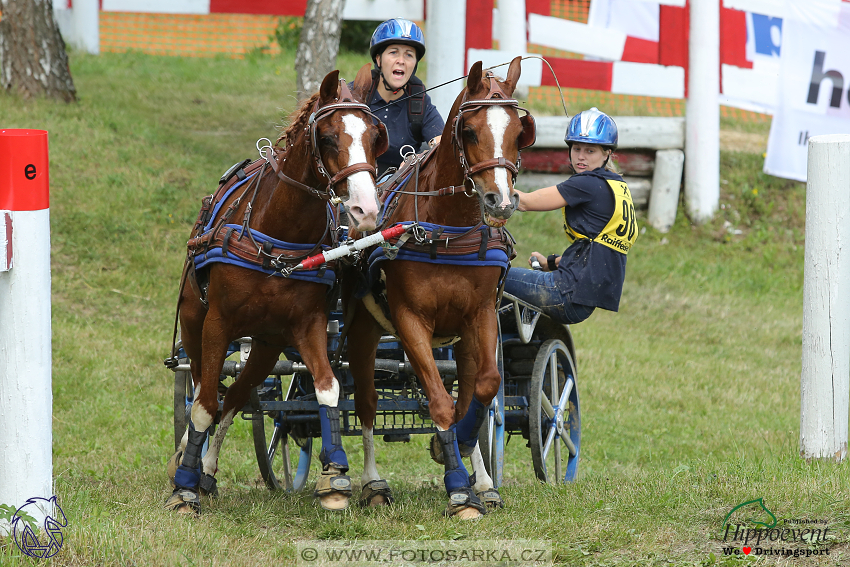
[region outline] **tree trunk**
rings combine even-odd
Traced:
[[[345,0],[308,0],[298,48],[296,53],[295,66],[297,74],[297,88],[300,100],[306,99],[317,91],[324,77],[335,68],[341,32],[341,17]]]
[[[65,45],[54,17],[52,0],[0,0],[0,64],[0,87],[8,91],[16,91],[26,98],[44,95],[70,102],[75,101],[75,87],[70,73]]]

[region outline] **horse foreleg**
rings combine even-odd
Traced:
[[[279,357],[280,349],[256,340],[252,344],[251,352],[237,381],[228,388],[224,401],[221,420],[202,460],[202,474],[200,484],[202,491],[208,494],[216,494],[216,482],[214,476],[218,470],[218,460],[220,451],[227,432],[233,421],[235,414],[242,409],[249,400],[251,389],[262,383],[272,370]]]
[[[458,419],[457,432],[459,446],[462,455],[471,457],[475,481],[473,487],[474,491],[485,504],[492,508],[505,505],[486,470],[478,441],[480,430],[488,413],[487,409],[497,393],[501,380],[495,358],[497,339],[496,333],[490,332],[490,321],[486,320],[462,334],[462,339],[455,350],[458,362],[459,392],[456,410]]]
[[[436,366],[431,348],[433,329],[429,329],[424,323],[410,313],[404,313],[394,318],[402,344],[414,370],[421,380],[429,401],[429,409],[431,417],[438,429],[436,436],[443,453],[444,473],[444,483],[449,499],[449,504],[445,512],[446,516],[456,516],[462,519],[475,519],[480,517],[487,511],[470,487],[468,472],[463,464],[457,440],[453,400],[446,391]]]
[[[359,301],[353,308],[357,310],[353,317],[348,334],[349,367],[355,380],[356,390],[354,397],[356,413],[360,422],[364,456],[364,465],[361,480],[362,487],[360,499],[360,504],[366,506],[391,505],[393,499],[388,482],[380,477],[376,467],[374,437],[373,433],[378,397],[374,382],[374,371],[376,354],[381,335],[381,329]]]
[[[217,385],[229,340],[218,316],[208,315],[204,323],[203,334],[203,356],[201,364],[201,381],[195,383],[195,401],[192,407],[191,417],[187,432],[185,449],[174,477],[175,488],[165,504],[165,508],[188,514],[199,514],[201,509],[199,496],[201,476],[201,451],[218,409]]]
[[[338,404],[340,385],[332,371],[327,357],[326,321],[323,316],[313,321],[306,330],[303,341],[296,346],[304,362],[314,379],[314,385],[319,406],[319,416],[321,428],[322,448],[320,459],[323,469],[317,482],[314,494],[319,500],[321,506],[328,510],[340,510],[347,507],[352,494],[350,477],[345,474],[349,468],[347,457],[342,445]]]

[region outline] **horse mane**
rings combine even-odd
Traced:
[[[300,108],[293,111],[289,117],[289,126],[284,129],[274,145],[279,145],[282,140],[290,141],[294,139],[298,131],[305,127],[309,118],[311,111],[319,97],[319,93],[317,92],[304,101]]]

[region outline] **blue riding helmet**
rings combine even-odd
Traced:
[[[370,43],[370,55],[377,66],[377,56],[384,51],[389,44],[401,44],[413,46],[417,55],[417,63],[422,59],[426,50],[422,31],[415,23],[409,20],[401,18],[392,18],[380,24],[373,33]]]
[[[601,145],[606,148],[616,149],[618,141],[618,130],[614,121],[606,114],[600,111],[595,106],[590,109],[583,111],[573,117],[570,122],[565,137],[565,142],[569,145],[574,142],[578,142]]]

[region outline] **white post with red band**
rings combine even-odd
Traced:
[[[18,508],[34,497],[49,499],[53,494],[52,469],[52,383],[49,202],[48,133],[42,130],[0,129],[0,291],[0,503]],[[35,515],[42,509],[30,506],[27,510],[40,526],[44,519]],[[0,534],[9,533],[10,525],[0,520]]]

